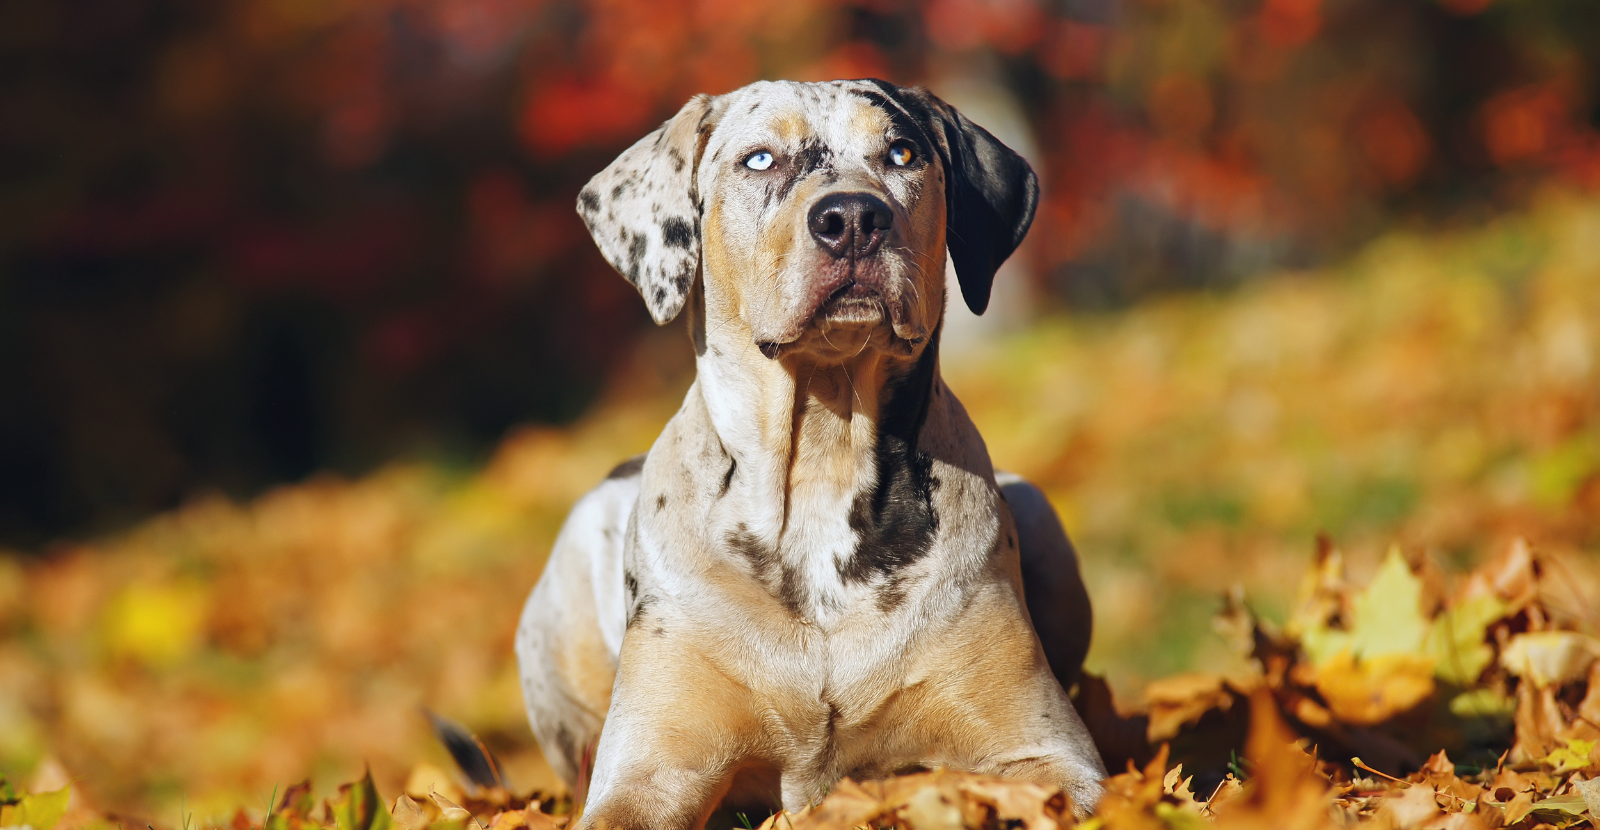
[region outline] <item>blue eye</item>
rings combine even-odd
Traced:
[[[745,165],[751,169],[760,171],[770,168],[774,161],[773,155],[768,151],[763,150],[752,155],[745,160]]]

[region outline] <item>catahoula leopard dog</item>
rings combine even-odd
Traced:
[[[638,288],[657,324],[687,313],[698,376],[648,455],[624,463],[574,507],[524,611],[515,643],[532,730],[554,769],[572,783],[592,750],[593,768],[579,829],[702,827],[718,804],[778,804],[793,811],[819,801],[839,779],[941,767],[1019,777],[1063,788],[1081,816],[1096,803],[1105,773],[1097,750],[1062,687],[1075,679],[1087,648],[1091,617],[1075,554],[1043,494],[1021,479],[994,472],[983,440],[939,373],[947,248],[968,307],[983,312],[996,270],[1024,238],[1037,204],[1037,179],[1025,160],[928,91],[867,80],[824,83],[762,82],[717,97],[699,96],[595,176],[581,192],[577,208],[606,259]]]

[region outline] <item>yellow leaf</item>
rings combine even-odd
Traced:
[[[1485,641],[1488,627],[1509,613],[1509,607],[1494,595],[1480,595],[1469,598],[1442,612],[1432,623],[1427,634],[1424,651],[1434,659],[1436,675],[1443,681],[1459,686],[1471,686],[1493,660],[1494,651]]]
[[[1315,667],[1322,668],[1345,653],[1359,660],[1395,654],[1416,655],[1421,654],[1429,632],[1429,624],[1421,609],[1422,583],[1411,571],[1399,549],[1391,549],[1367,588],[1351,602],[1349,628],[1345,630],[1330,628],[1323,622],[1315,622],[1300,632],[1301,646]]]
[[[1591,765],[1591,754],[1597,741],[1570,738],[1565,741],[1565,746],[1557,748],[1540,762],[1554,768],[1556,774],[1585,769]]]
[[[1414,654],[1393,654],[1357,661],[1346,650],[1317,672],[1316,686],[1337,718],[1347,723],[1361,725],[1376,724],[1415,707],[1432,694],[1434,687],[1432,659]]]
[[[7,828],[30,827],[34,830],[50,830],[65,815],[70,795],[70,786],[52,792],[23,795],[18,803],[0,808],[0,825]]]
[[[1421,607],[1422,581],[1413,574],[1398,547],[1392,547],[1376,575],[1363,593],[1353,602],[1354,624],[1351,630],[1351,649],[1356,656],[1364,659],[1388,655],[1415,655],[1420,652],[1428,630],[1428,621],[1423,617]]]

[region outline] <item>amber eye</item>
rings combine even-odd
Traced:
[[[902,143],[893,146],[889,152],[889,159],[894,165],[903,167],[911,164],[915,157],[915,151],[910,145]]]

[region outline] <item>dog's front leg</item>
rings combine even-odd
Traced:
[[[697,651],[682,647],[655,619],[630,629],[624,640],[615,689],[598,747],[590,788],[578,830],[690,830],[701,827],[727,791],[732,775],[753,751],[760,726],[751,706],[749,690],[734,682]]]

